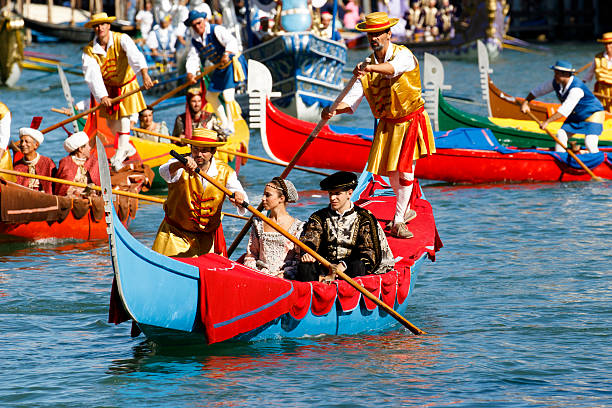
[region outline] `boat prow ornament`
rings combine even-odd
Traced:
[[[482,99],[486,102],[488,114],[489,117],[493,116],[492,113],[489,95],[489,75],[493,73],[493,71],[489,66],[489,56],[487,48],[485,44],[480,40],[477,41],[478,59],[478,63],[480,78],[480,83],[482,94]]]
[[[439,91],[452,89],[451,85],[444,85],[444,69],[440,60],[431,54],[425,52],[424,57],[424,68],[423,97],[425,101],[425,108],[429,115],[435,132],[439,130],[438,115]]]
[[[281,20],[281,24],[284,30],[288,32],[304,32],[310,29],[312,22],[310,11],[308,8],[307,0],[284,0],[282,3]]]
[[[249,127],[252,129],[260,129],[265,132],[266,98],[282,96],[280,92],[272,92],[273,81],[271,73],[265,65],[253,59],[248,59],[248,69],[249,75],[247,81],[247,92],[249,96]]]

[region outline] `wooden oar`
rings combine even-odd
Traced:
[[[418,335],[426,333],[411,323],[396,311],[359,284],[346,274],[336,268],[328,261],[310,248],[284,229],[274,221],[267,217],[258,210],[244,201],[241,206],[249,210],[256,216],[269,225],[307,253],[312,256],[326,268],[332,272],[334,272],[353,287],[384,310],[413,333]],[[230,198],[235,198],[235,194],[230,191],[224,186],[220,184],[214,179],[196,168],[196,173],[220,190]],[[188,164],[186,159],[181,155],[175,151],[171,151],[170,154],[184,165]]]
[[[232,151],[221,148],[217,148],[217,151],[229,154],[254,160],[276,165],[285,167],[285,164],[282,163],[241,152]],[[162,134],[157,132],[155,132],[140,128],[132,128],[133,131],[144,133],[163,138],[179,143],[196,145],[197,147],[198,143],[196,142],[192,142],[191,140]],[[319,175],[326,176],[330,174],[302,167],[296,166],[295,168],[299,170]]]
[[[285,169],[280,176],[281,178],[285,179],[290,172],[295,166],[297,162],[319,133],[326,124],[328,120],[322,118],[311,132],[308,137],[289,163],[287,165]],[[228,249],[228,256],[230,256],[250,229],[253,219],[252,215],[249,220],[238,234]],[[329,108],[330,112],[335,111],[337,107],[358,79],[354,74],[350,80]],[[261,201],[257,208],[260,212],[263,208],[263,204]],[[362,65],[370,62],[370,58],[366,58],[361,64]]]
[[[599,181],[603,181],[603,179],[595,175],[577,156],[574,152],[565,145],[547,128],[544,128],[545,132],[558,144],[565,149],[568,154],[591,176],[593,180]],[[542,123],[531,111],[526,112],[530,117],[533,120],[541,127]],[[514,101],[517,105],[521,106],[522,104],[513,97]]]
[[[49,132],[73,121],[96,111],[103,107],[101,104],[82,112],[56,124],[42,130],[40,131],[44,134]],[[113,105],[125,98],[132,95],[144,90],[144,85],[138,88],[116,97],[110,100],[112,105]],[[158,83],[158,81],[154,81],[154,85]]]
[[[591,61],[579,69],[574,73],[576,75],[582,72],[591,66],[593,62]]]
[[[505,43],[502,43],[502,47],[505,48],[521,52],[527,53],[531,53],[541,55],[547,55],[547,54],[541,51],[532,50],[527,48],[514,45]]]
[[[159,98],[152,103],[147,106],[153,107],[165,100],[171,97],[180,92],[186,88],[194,84],[187,82],[182,85],[177,87],[171,91],[164,95]],[[197,81],[214,71],[218,67],[222,64],[219,63],[214,65],[206,67],[203,71],[194,78]]]
[[[69,185],[77,187],[86,188],[88,187],[93,190],[98,191],[102,191],[101,187],[94,185],[90,185],[62,179],[51,177],[27,173],[5,169],[0,169],[0,173],[2,173],[47,181],[56,183]],[[166,200],[160,198],[147,196],[145,195],[118,190],[112,190],[114,194],[156,203],[164,204]],[[248,217],[241,216],[228,213],[222,213],[223,215],[248,220]]]

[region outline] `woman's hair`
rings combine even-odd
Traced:
[[[146,111],[151,110],[149,111],[154,112],[154,108],[152,106],[148,106],[148,104],[145,109],[141,110],[139,113],[139,117],[141,117],[144,113]]]
[[[298,198],[298,194],[296,189],[292,182],[288,180],[283,179],[280,177],[275,177],[266,185],[269,185],[280,192],[285,198],[285,201],[291,203],[296,202]]]

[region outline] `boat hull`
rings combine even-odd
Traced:
[[[499,142],[504,146],[510,146],[520,148],[552,148],[556,145],[551,137],[544,133],[531,132],[504,126],[499,126],[487,118],[476,115],[471,115],[460,110],[447,103],[441,92],[439,92],[438,109],[438,118],[439,130],[443,131],[461,128],[479,128],[490,129]],[[600,138],[599,146],[612,146],[612,139],[604,139]],[[584,142],[584,137],[576,137],[571,139]]]
[[[455,183],[528,182],[586,181],[591,178],[585,171],[568,166],[549,155],[533,152],[500,153],[502,152],[462,148],[438,148],[436,154],[418,160],[415,174],[417,178]],[[299,161],[299,165],[320,168],[358,172],[363,169],[367,160],[371,145],[372,132],[365,129],[353,130],[353,134],[347,132],[337,133],[331,130],[341,128],[325,126]],[[315,124],[296,120],[282,113],[268,101],[266,105],[265,127],[262,128],[261,137],[264,149],[271,158],[284,162],[289,162],[313,129]],[[612,172],[609,165],[605,161],[592,170],[600,177],[608,179],[612,178]],[[473,134],[473,138],[487,136],[481,129],[459,129],[455,131]],[[436,132],[436,137],[450,137],[448,132]],[[612,157],[612,150],[607,154]]]

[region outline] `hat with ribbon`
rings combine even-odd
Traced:
[[[188,27],[190,27],[193,21],[194,21],[200,18],[206,19],[208,16],[206,12],[199,11],[195,10],[191,10],[188,15],[188,19],[184,20],[184,24]]]
[[[195,128],[192,133],[192,138],[190,139],[190,143],[196,146],[201,147],[217,147],[223,145],[227,143],[226,141],[219,141],[217,136],[217,132],[213,130],[205,128]]]
[[[357,187],[358,181],[357,177],[354,173],[345,171],[339,171],[321,180],[320,185],[321,189],[326,191],[339,190],[346,191],[350,189],[354,189]]]
[[[598,42],[605,43],[612,43],[612,32],[608,32],[603,34],[601,39],[597,39]]]
[[[63,145],[65,150],[69,153],[73,152],[79,148],[85,145],[89,142],[89,137],[86,132],[81,131],[75,133],[70,136],[65,140]]]
[[[116,17],[110,17],[104,12],[100,13],[97,13],[92,15],[91,20],[85,23],[84,26],[88,28],[92,28],[97,25],[104,23],[110,23],[115,20],[116,20]]]
[[[552,69],[556,71],[569,72],[574,74],[575,70],[572,65],[569,61],[561,60],[557,60],[554,65],[550,66],[550,69]]]
[[[19,135],[20,137],[25,136],[29,136],[39,143],[39,145],[43,143],[44,139],[44,136],[42,132],[38,130],[33,128],[24,127],[19,129]]]
[[[372,12],[365,16],[365,21],[358,23],[355,28],[359,31],[366,32],[377,32],[384,31],[395,25],[400,20],[397,18],[391,18],[384,12]]]

